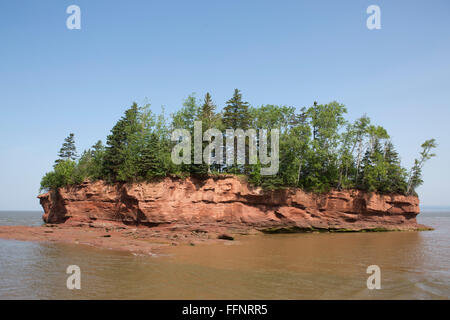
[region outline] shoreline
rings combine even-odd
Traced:
[[[213,226],[199,225],[167,225],[151,227],[145,226],[131,226],[115,222],[99,222],[91,223],[67,222],[60,224],[45,224],[41,226],[0,226],[0,239],[37,242],[76,244],[85,245],[101,249],[105,249],[152,256],[163,253],[170,247],[179,246],[193,246],[203,244],[223,243],[232,241],[244,235],[256,235],[290,233],[353,233],[376,232],[411,232],[430,231],[435,229],[421,224],[417,229],[405,229],[353,230],[320,230],[316,229],[300,230],[277,230],[280,232],[264,232],[259,230],[246,228],[232,229],[217,225]]]
[[[174,225],[150,228],[145,226],[129,226],[118,223],[101,222],[103,223],[79,223],[45,224],[41,226],[0,226],[0,239],[36,242],[41,242],[75,244],[87,245],[92,247],[132,253],[135,254],[153,255],[163,253],[164,249],[170,247],[183,245],[188,246],[193,246],[204,243],[212,243],[227,242],[235,239],[236,236],[247,234],[255,234],[261,232],[248,230],[237,230],[231,234],[222,232],[224,228],[216,228],[213,230],[207,230],[206,228],[179,226]]]

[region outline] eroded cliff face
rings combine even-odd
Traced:
[[[355,190],[345,191],[335,191],[321,195],[306,193],[300,190],[291,190],[264,191],[260,188],[254,188],[235,177],[208,178],[207,180],[165,178],[159,182],[109,185],[101,181],[93,182],[85,182],[75,187],[63,188],[38,196],[45,212],[43,218],[46,223],[84,222],[89,223],[101,221],[118,222],[130,225],[157,226],[163,225],[180,227],[187,226],[197,226],[204,228],[221,226],[231,230],[244,228],[255,229],[267,232],[286,231],[309,231],[319,230],[342,231],[381,230],[417,230],[425,227],[417,224],[416,216],[419,212],[419,199],[414,196],[371,194]]]

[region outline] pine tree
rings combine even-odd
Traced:
[[[106,178],[111,181],[117,180],[120,171],[123,167],[129,153],[127,149],[130,145],[132,136],[138,132],[142,128],[139,123],[139,110],[137,104],[135,102],[129,109],[125,111],[125,115],[118,121],[111,131],[111,133],[107,138],[107,146],[105,156],[104,167]]]
[[[360,177],[359,188],[371,192],[379,190],[382,183],[385,179],[386,171],[384,165],[384,161],[381,146],[379,139],[375,139],[372,144],[372,147],[367,150],[362,160],[361,172],[359,176]]]
[[[154,132],[147,138],[141,153],[139,164],[139,176],[143,178],[148,180],[157,177],[161,177],[166,175],[165,164],[161,160],[160,154],[162,150],[159,142],[159,138]]]
[[[213,128],[218,124],[217,121],[218,119],[215,113],[216,106],[214,104],[212,100],[211,96],[208,91],[205,96],[203,105],[201,106],[200,111],[199,119],[202,123],[202,134],[209,129]],[[211,173],[211,166],[209,163],[209,158],[203,159],[204,163],[201,164],[199,168],[196,168],[196,171],[202,175]],[[204,141],[202,150],[204,150],[208,144],[208,142]]]
[[[71,161],[75,161],[78,157],[75,144],[74,138],[74,134],[70,133],[68,137],[66,137],[62,146],[58,154],[59,158],[59,159],[55,160],[55,165],[56,165],[62,161],[71,160]]]
[[[222,118],[222,123],[226,129],[241,129],[246,130],[249,128],[251,121],[251,116],[249,110],[249,106],[248,102],[242,101],[242,95],[238,89],[235,89],[234,93],[232,98],[226,102],[227,104],[224,110]],[[233,165],[227,170],[231,173],[239,173],[246,168],[239,168],[237,165],[237,143],[234,143],[234,158]],[[246,155],[247,153],[247,142],[246,144]],[[226,152],[225,150],[224,155],[225,157]]]
[[[387,141],[385,145],[384,154],[384,160],[386,164],[387,172],[386,180],[384,182],[381,191],[387,193],[405,193],[406,189],[405,176],[405,170],[401,167],[400,160],[399,156],[393,145],[391,141]]]
[[[215,119],[215,111],[216,107],[213,102],[211,96],[208,91],[205,96],[204,103],[201,107],[201,113],[200,118],[202,122],[204,130],[211,128]]]
[[[226,128],[233,129],[239,128],[245,130],[249,127],[251,120],[249,110],[249,106],[248,102],[242,101],[242,95],[238,89],[235,89],[234,93],[232,98],[226,102],[227,106],[224,108],[223,119],[222,121]]]

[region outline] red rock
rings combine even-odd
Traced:
[[[218,227],[265,230],[269,228],[287,228],[293,230],[313,229],[346,230],[384,229],[391,230],[415,230],[425,227],[417,224],[416,217],[419,212],[419,199],[414,196],[392,195],[382,195],[355,190],[333,191],[326,194],[311,194],[298,189],[287,189],[272,191],[264,191],[260,188],[254,188],[236,177],[210,178],[206,180],[165,178],[159,182],[109,185],[102,181],[92,182],[85,182],[79,185],[60,189],[38,196],[45,213],[42,219],[48,223],[112,222],[153,227],[159,225],[192,227],[196,225],[204,229]]]

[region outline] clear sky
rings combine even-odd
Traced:
[[[428,162],[423,172],[425,183],[419,190],[422,203],[426,205],[450,205],[449,183],[450,175],[450,0],[421,1],[379,0],[332,1],[194,0],[171,1],[35,0],[1,0],[0,5],[0,151],[0,210],[40,209],[37,197],[41,175],[51,169],[63,139],[71,132],[75,133],[79,152],[106,136],[115,122],[133,101],[142,103],[148,99],[157,112],[163,104],[169,113],[179,108],[186,95],[195,92],[200,97],[209,90],[220,109],[236,88],[242,90],[245,99],[253,105],[270,104],[289,105],[299,107],[336,100],[346,105],[351,120],[366,113],[373,121],[386,127],[393,138],[405,166],[410,166],[420,149],[420,143],[429,138],[436,138],[439,144],[438,157]],[[66,8],[73,3],[81,7],[81,30],[67,30],[66,25]],[[368,30],[366,26],[366,7],[376,3],[381,9],[381,30]]]

